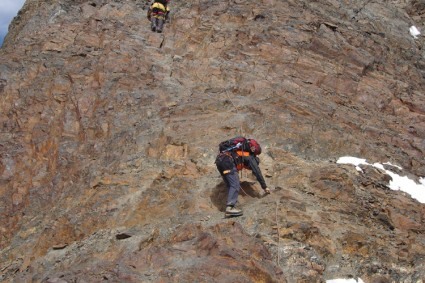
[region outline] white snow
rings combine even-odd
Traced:
[[[346,156],[347,157],[342,157],[338,159],[337,163],[342,164],[352,164],[356,166],[357,171],[363,172],[363,171],[359,166],[359,165],[364,164],[368,164],[366,161],[366,159],[362,159],[354,157],[350,157]]]
[[[357,279],[359,280],[351,279],[336,279],[326,280],[326,283],[364,283],[364,281],[360,278]]]
[[[355,166],[358,171],[363,172],[359,165],[366,165],[375,167],[380,169],[386,172],[392,179],[389,183],[389,188],[393,190],[399,190],[405,192],[409,194],[420,202],[425,204],[425,178],[423,177],[419,179],[419,184],[414,181],[406,176],[401,176],[395,173],[390,170],[384,168],[383,164],[377,163],[371,164],[365,161],[367,160],[361,158],[345,156],[338,159],[337,164],[351,164]],[[401,170],[402,168],[387,162],[388,163],[383,163],[397,168]]]
[[[409,30],[411,35],[416,39],[419,38],[416,36],[420,35],[420,33],[418,29],[414,26],[411,26]]]

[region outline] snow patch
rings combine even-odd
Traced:
[[[338,159],[337,164],[351,164],[355,166],[358,171],[363,172],[359,165],[365,165],[372,166],[376,168],[380,169],[386,172],[392,179],[389,183],[389,188],[393,190],[399,190],[407,193],[420,202],[425,204],[425,178],[421,177],[419,180],[419,184],[405,176],[401,176],[391,171],[392,170],[385,169],[383,165],[379,163],[370,164],[364,159],[353,157],[346,156]],[[401,167],[387,162],[388,163],[383,163],[397,168],[401,170]]]
[[[326,280],[326,283],[364,283],[364,281],[360,278],[357,279],[359,280],[351,279],[336,279]]]
[[[420,33],[418,29],[414,26],[411,26],[409,30],[411,35],[416,39],[419,38],[416,36],[420,35]]]

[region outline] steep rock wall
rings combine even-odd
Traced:
[[[424,206],[403,193],[388,190],[388,176],[376,169],[364,168],[365,174],[358,173],[353,167],[333,164],[342,155],[354,155],[376,162],[390,162],[404,168],[399,173],[413,178],[425,175],[424,70],[423,38],[413,39],[408,32],[409,26],[423,22],[423,5],[417,1],[262,1],[190,1],[172,4],[172,16],[162,35],[149,31],[144,1],[46,1],[28,0],[11,27],[0,55],[0,154],[0,212],[2,279],[15,281],[60,278],[64,280],[171,281],[214,281],[223,266],[231,266],[219,281],[225,282],[243,274],[246,281],[317,281],[340,276],[358,276],[366,280],[378,280],[414,282],[424,277]],[[260,188],[244,175],[242,203],[246,215],[235,222],[221,219],[226,190],[213,165],[218,141],[240,134],[256,137],[264,147],[261,166],[270,186],[275,189],[272,195],[262,198]],[[245,245],[230,239],[235,232]]]

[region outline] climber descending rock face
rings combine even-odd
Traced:
[[[164,25],[168,18],[170,10],[168,4],[169,4],[169,0],[154,0],[148,11],[147,16],[149,20],[151,23],[151,30],[154,32],[162,33]]]

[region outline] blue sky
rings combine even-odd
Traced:
[[[25,1],[26,0],[0,0],[0,46],[3,42],[4,36],[6,35],[8,31],[8,27],[11,21],[17,14],[20,9],[23,5]]]

